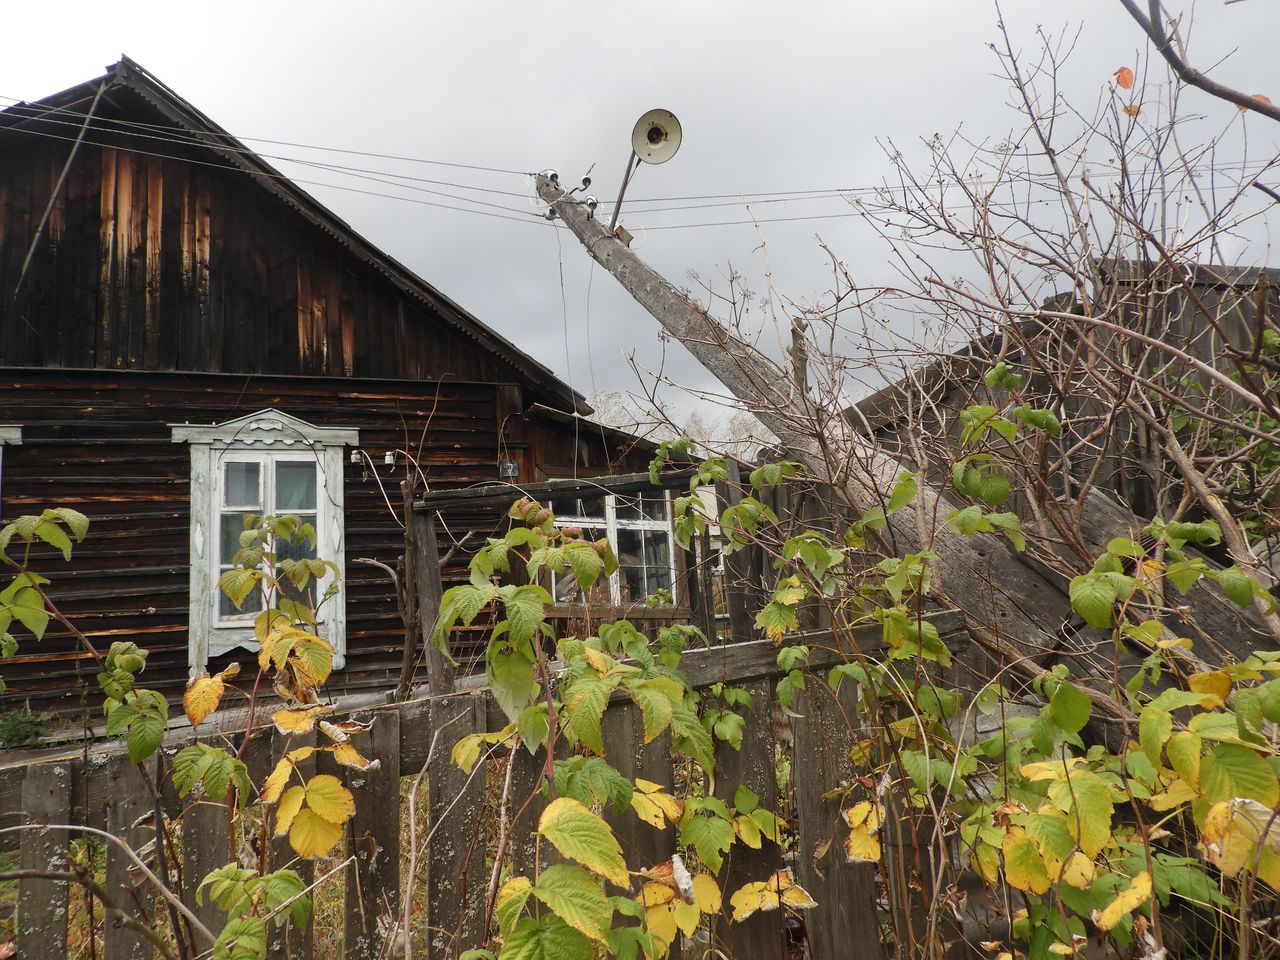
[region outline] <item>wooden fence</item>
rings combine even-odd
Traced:
[[[487,778],[505,775],[505,756],[481,763],[469,777],[449,762],[449,747],[463,734],[500,729],[506,722],[487,690],[477,688],[359,712],[376,722],[360,749],[381,762],[372,774],[331,766],[356,796],[356,814],[347,826],[342,956],[356,959],[399,956],[385,938],[401,911],[402,867],[401,778],[425,773],[428,790],[427,830],[440,825],[425,854],[429,958],[452,958],[481,940],[492,840],[486,797]],[[21,829],[17,930],[21,958],[63,957],[68,933],[68,884],[44,875],[68,869],[69,842],[95,828],[124,837],[137,850],[154,838],[153,799],[141,771],[119,752],[0,768],[0,778],[21,796],[21,823],[57,825],[52,830]],[[872,867],[846,863],[840,852],[839,810],[822,795],[847,781],[854,684],[843,684],[837,698],[821,683],[812,683],[788,728],[795,794],[780,812],[791,821],[797,843],[785,861],[819,904],[802,918],[811,959],[856,956],[872,960],[883,952]],[[770,709],[778,649],[766,640],[688,651],[681,669],[698,689],[719,682],[745,687],[755,696],[739,751],[720,743],[715,792],[730,801],[739,783],[750,787],[770,809],[779,809],[775,773],[775,734],[782,728]],[[193,893],[203,875],[240,853],[232,848],[224,806],[197,802],[177,821],[185,902],[210,930],[220,930],[223,916],[207,901],[198,905]],[[674,773],[666,735],[642,747],[642,721],[630,700],[615,698],[604,716],[606,759],[627,777],[641,776],[670,788]],[[792,956],[782,913],[759,913],[740,924],[717,924],[716,935],[737,960],[780,960]],[[153,891],[125,850],[107,843],[105,891],[124,915],[152,917],[156,909]],[[676,852],[673,830],[660,831],[629,815],[616,820],[615,829],[631,864],[655,864]],[[783,852],[767,842],[759,852],[736,845],[719,878],[729,892],[784,865]],[[815,672],[843,660],[855,643],[865,653],[880,648],[878,626],[838,640],[829,633],[805,635]],[[99,914],[106,960],[139,960],[153,955],[142,936]],[[268,729],[257,730],[244,754],[257,783],[282,751],[301,745]],[[531,871],[540,797],[516,825],[512,848],[517,870]],[[521,749],[512,765],[513,797],[527,797],[535,789],[542,762]],[[274,930],[269,956],[311,958],[316,954],[311,931],[290,933],[288,945]],[[959,616],[948,612],[932,618],[944,638],[957,639],[964,629]],[[306,878],[322,876],[341,860],[302,865]],[[291,860],[286,843],[272,847],[272,869]],[[813,851],[834,838],[830,854],[815,864]],[[175,818],[183,806],[167,794],[162,801]],[[703,956],[697,943],[687,946],[685,956]],[[330,755],[319,754],[322,769]]]

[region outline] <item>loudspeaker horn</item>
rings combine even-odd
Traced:
[[[651,164],[661,164],[672,158],[678,150],[682,139],[681,125],[676,117],[669,111],[662,109],[654,109],[643,114],[634,126],[632,136],[632,148],[639,160]]]

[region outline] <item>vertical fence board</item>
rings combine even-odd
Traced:
[[[761,679],[742,684],[753,698],[752,708],[737,707],[745,721],[741,747],[738,751],[723,743],[717,744],[717,775],[715,794],[732,805],[737,787],[742,784],[759,796],[759,804],[778,814],[772,715],[772,686],[769,680]],[[787,956],[784,910],[756,913],[740,923],[729,924],[721,919],[715,925],[715,935],[735,960],[782,960]],[[782,865],[780,848],[772,839],[765,839],[760,850],[753,850],[738,842],[733,846],[720,874],[726,908],[731,894],[749,882],[767,880]]]
[[[355,812],[350,822],[354,869],[348,871],[344,911],[344,957],[365,960],[386,956],[383,940],[393,928],[400,909],[400,804],[399,713],[393,709],[375,712],[368,745],[368,757],[379,761],[378,769],[361,772],[347,767],[346,781],[355,798]]]
[[[66,883],[52,880],[22,880],[19,884],[16,927],[20,956],[34,958],[65,956],[68,920],[68,892]],[[68,764],[33,764],[26,771],[21,794],[21,807],[24,823],[33,824],[67,823],[70,811],[70,768]],[[20,849],[21,869],[28,870],[66,871],[68,862],[67,831],[24,830],[21,834]]]
[[[845,720],[856,721],[857,686],[847,679],[836,694],[814,677],[804,698],[804,717],[795,721],[795,752],[793,764],[799,855],[797,879],[819,903],[804,915],[811,960],[838,960],[849,955],[852,946],[863,960],[878,960],[883,957],[876,904],[874,864],[846,862],[841,844],[845,833],[838,802],[822,803],[822,795],[849,780],[853,773],[849,758],[852,736]],[[830,844],[821,860],[815,859],[821,845]]]
[[[287,957],[291,960],[310,960],[313,956],[313,926],[311,921],[303,931],[290,922],[283,927],[273,926],[269,929],[268,957]],[[269,842],[269,870],[273,871],[287,867],[296,871],[305,885],[310,885],[315,877],[313,861],[297,859],[287,836],[274,837],[274,818],[267,824],[271,835]],[[273,728],[271,734],[270,765],[273,770],[275,763],[288,752],[316,744],[316,734],[314,730],[302,734],[286,735]],[[300,761],[297,765],[299,773],[306,779],[315,774],[315,756]]]
[[[606,760],[628,779],[643,778],[659,784],[670,791],[673,783],[673,771],[670,750],[670,734],[666,732],[649,744],[644,744],[643,717],[638,707],[629,701],[610,705],[604,716],[602,726]],[[675,835],[673,826],[659,830],[639,819],[629,809],[620,816],[607,816],[631,866],[647,867],[670,858],[675,849]]]
[[[133,826],[138,819],[154,809],[153,801],[136,768],[122,755],[111,760],[105,806],[106,830],[123,840],[136,851],[155,838],[154,819],[148,820],[141,826]],[[130,878],[131,860],[114,844],[106,844],[105,886],[120,907],[136,919],[149,923],[154,911],[154,892],[144,879],[135,885]],[[103,949],[106,960],[150,960],[155,948],[143,936],[109,922],[103,926]]]
[[[432,706],[432,726],[448,723],[429,769],[429,828],[438,829],[428,850],[428,920],[431,929],[427,955],[434,960],[447,960],[479,944],[485,896],[483,820],[486,774],[482,760],[469,778],[450,761],[451,746],[462,736],[487,729],[485,697],[479,694],[436,699]]]
[[[208,896],[204,896],[202,905],[197,902],[196,892],[201,882],[209,872],[224,865],[233,858],[229,843],[229,828],[226,805],[204,798],[187,807],[182,817],[183,876],[184,898],[194,913],[215,936],[221,932],[226,916],[213,904]]]
[[[512,822],[509,849],[512,859],[513,875],[536,877],[538,868],[549,864],[548,854],[554,856],[555,850],[548,845],[542,849],[540,864],[536,828],[547,803],[541,787],[546,755],[545,748],[540,748],[533,756],[522,746],[517,752],[513,762],[510,815],[514,817],[529,799],[522,817]]]

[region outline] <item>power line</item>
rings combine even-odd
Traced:
[[[531,172],[514,170],[481,165],[381,153],[255,137],[209,132],[208,137],[228,137],[238,140],[287,146],[375,158],[394,160],[519,176],[531,176]],[[69,113],[73,115],[84,116],[77,111],[56,107],[46,107],[8,96],[0,95],[0,100],[8,101],[17,108],[45,112]],[[122,126],[130,126],[148,129],[177,131],[189,135],[196,132],[183,125],[152,124],[140,121],[110,120]]]

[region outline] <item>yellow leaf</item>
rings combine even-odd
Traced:
[[[659,829],[664,828],[665,824],[662,812],[656,803],[648,796],[639,792],[633,792],[631,799],[631,807],[638,817],[645,822]]]
[[[999,865],[999,858],[995,848],[985,843],[983,843],[975,847],[970,857],[970,863],[972,867],[982,878],[987,884],[991,885],[995,883],[998,877]]]
[[[332,670],[332,646],[321,637],[302,631],[298,631],[292,646],[294,655],[289,660],[300,680],[308,686],[317,687],[326,682]]]
[[[1006,833],[1002,843],[1002,850],[1005,862],[1005,872],[1008,883],[1018,889],[1040,895],[1046,893],[1051,885],[1045,866],[1035,843],[1021,827],[1011,827]]]
[[[1196,798],[1197,794],[1195,790],[1181,778],[1176,778],[1169,785],[1166,790],[1153,795],[1147,803],[1154,811],[1163,812],[1175,808]]]
[[[677,895],[673,887],[667,884],[659,882],[646,882],[641,888],[637,901],[646,908],[664,905],[673,902]]]
[[[1131,117],[1136,117],[1140,115],[1141,109],[1140,105],[1131,103],[1124,106],[1124,112]],[[1071,948],[1059,943],[1054,945],[1056,947],[1061,947],[1069,953],[1072,952]],[[1049,950],[1053,950],[1052,946]]]
[[[1061,876],[1062,880],[1069,885],[1078,889],[1089,889],[1096,876],[1096,864],[1082,852],[1077,850],[1070,855],[1062,869]]]
[[[579,802],[569,797],[559,797],[546,807],[539,821],[538,832],[553,844],[562,855],[576,861],[622,888],[630,888],[629,875],[618,841],[607,823]]]
[[[193,726],[197,726],[216,709],[225,689],[223,674],[214,676],[202,675],[195,678],[190,682],[183,696],[184,711]]]
[[[1272,104],[1272,100],[1267,96],[1263,94],[1253,94],[1252,98],[1260,103],[1269,105]],[[1237,108],[1242,112],[1247,112],[1250,108],[1246,106],[1238,106]]]
[[[661,788],[656,784],[651,784],[653,792],[641,792],[643,788],[633,792],[631,802],[632,808],[638,817],[653,826],[661,829],[669,822],[675,823],[681,818],[683,811],[683,804],[678,798],[660,792]],[[636,780],[637,788],[642,783],[648,784],[648,781]]]
[[[340,744],[346,743],[351,735],[369,732],[372,727],[372,721],[363,722],[348,719],[334,722],[326,721],[321,721],[319,727],[331,741]]]
[[[1055,780],[1064,780],[1068,775],[1069,771],[1078,765],[1085,762],[1085,758],[1070,756],[1065,758],[1036,762],[1022,765],[1019,771],[1022,776],[1032,781]]]
[[[1201,832],[1201,847],[1207,859],[1226,875],[1234,876],[1247,869],[1251,871],[1256,860],[1260,864],[1259,875],[1265,877],[1262,861],[1280,854],[1280,826],[1273,821],[1273,811],[1256,801],[1246,798],[1235,798],[1214,804],[1206,815]],[[1264,848],[1260,857],[1257,847],[1261,840]]]
[[[1143,871],[1132,878],[1130,885],[1126,890],[1118,894],[1111,904],[1101,911],[1096,910],[1092,911],[1092,920],[1101,930],[1111,930],[1124,917],[1130,914],[1149,899],[1151,895],[1151,878],[1148,872]]]
[[[1134,74],[1132,70],[1126,66],[1118,69],[1112,74],[1118,87],[1122,89],[1131,89],[1134,84]]]
[[[1056,942],[1048,946],[1048,952],[1058,955],[1073,955],[1077,952],[1073,947],[1060,942]]]
[[[290,844],[296,853],[303,858],[313,858],[323,856],[332,851],[342,837],[344,829],[340,823],[334,823],[319,816],[309,809],[303,809],[294,818],[289,831]]]
[[[846,858],[847,862],[878,862],[881,857],[881,847],[877,837],[871,835],[864,825],[851,830],[845,839],[844,844]]]
[[[342,743],[333,748],[334,759],[337,763],[343,766],[354,768],[364,773],[380,767],[380,760],[370,760],[361,755],[357,749],[351,743]]]
[[[865,826],[867,832],[873,835],[878,832],[883,813],[882,807],[878,804],[864,800],[843,811],[842,815],[847,825],[851,828]]]
[[[290,734],[307,732],[313,729],[318,718],[333,711],[333,707],[326,705],[311,705],[298,708],[287,708],[275,711],[272,715],[272,720],[277,730],[284,734]]]
[[[759,826],[749,816],[736,816],[732,823],[734,832],[745,845],[753,849],[762,849],[762,838]]]
[[[694,901],[699,911],[706,914],[718,914],[722,905],[722,897],[720,889],[714,878],[708,873],[703,872],[693,877]]]
[[[646,909],[646,926],[659,956],[664,956],[675,939],[677,931],[675,913],[667,904],[651,907]]]
[[[701,915],[695,906],[676,900],[668,909],[672,911],[677,926],[686,937],[690,937],[697,927]]]
[[[340,825],[352,816],[355,808],[354,797],[342,784],[337,777],[327,774],[319,774],[306,783],[306,802],[309,809],[319,816],[333,824]]]
[[[1226,702],[1232,684],[1229,676],[1221,670],[1211,672],[1197,673],[1188,676],[1188,685],[1193,692],[1206,694],[1206,699],[1201,701],[1200,705],[1204,710],[1209,710]]]
[[[612,658],[600,651],[590,648],[585,648],[585,655],[592,667],[598,672],[602,674],[608,673],[615,663]]]
[[[301,809],[305,796],[306,791],[302,786],[296,785],[283,792],[275,813],[275,823],[274,836],[284,836],[288,832],[293,821]]]
[[[261,801],[265,804],[272,804],[278,800],[294,769],[294,764],[287,756],[280,759],[273,770],[264,783],[261,793]]]
[[[785,905],[794,909],[808,909],[817,906],[817,901],[802,887],[794,884],[782,891],[781,896],[781,902]]]
[[[766,911],[775,909],[779,906],[778,892],[769,889],[768,881],[748,882],[730,896],[730,905],[734,922],[740,922],[758,911]]]

